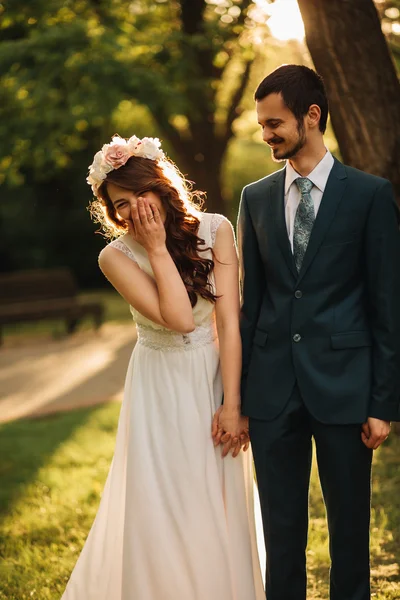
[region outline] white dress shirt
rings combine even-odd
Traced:
[[[285,186],[285,215],[287,230],[292,250],[293,252],[293,235],[295,216],[301,197],[300,191],[294,181],[301,176],[292,166],[288,160],[286,165]],[[328,150],[325,155],[312,171],[307,177],[314,185],[310,193],[314,204],[315,218],[318,212],[329,175],[334,164],[334,158]]]

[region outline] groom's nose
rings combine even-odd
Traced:
[[[263,141],[267,143],[269,143],[272,139],[273,141],[274,136],[271,130],[269,130],[266,128],[264,128],[263,133]]]

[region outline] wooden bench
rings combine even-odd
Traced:
[[[56,318],[65,319],[67,332],[72,333],[81,319],[88,315],[92,317],[96,328],[100,326],[103,320],[104,310],[102,303],[90,300],[83,300],[78,297],[78,288],[72,272],[67,268],[58,268],[56,269],[44,269],[0,274],[0,344],[1,342],[1,327],[7,324]]]

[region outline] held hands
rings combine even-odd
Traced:
[[[162,221],[159,209],[153,202],[151,205],[145,197],[139,197],[136,204],[133,205],[131,211],[131,219],[127,220],[129,232],[133,239],[145,248],[148,254],[162,250],[165,250],[166,234],[164,225]]]
[[[375,418],[369,417],[366,423],[362,424],[362,430],[361,437],[363,442],[367,447],[375,450],[386,440],[389,435],[390,431],[390,422],[382,420]]]
[[[249,431],[248,418],[241,415],[240,408],[234,409],[228,408],[223,404],[215,413],[212,424],[212,434],[214,446],[223,445],[222,456],[225,457],[231,451],[233,457],[237,457],[243,445],[244,452],[248,449],[250,441],[249,438]]]

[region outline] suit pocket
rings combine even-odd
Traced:
[[[339,333],[331,336],[331,345],[333,349],[342,349],[363,347],[367,347],[372,345],[372,341],[370,333],[367,331],[355,331],[353,332]]]
[[[266,343],[268,338],[268,333],[260,329],[256,329],[255,332],[253,339],[253,342],[255,345],[263,347]]]
[[[359,235],[358,237],[354,237],[344,240],[335,240],[329,241],[329,240],[325,243],[321,245],[321,248],[332,248],[344,246],[352,244],[359,242],[360,238]]]

